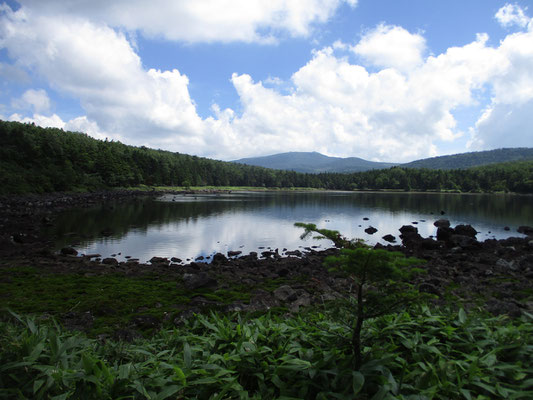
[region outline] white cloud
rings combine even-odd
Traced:
[[[50,100],[45,90],[41,89],[36,90],[30,89],[25,91],[21,97],[12,101],[13,105],[17,108],[21,108],[23,109],[28,108],[33,110],[34,112],[39,113],[48,111],[50,107]]]
[[[403,71],[408,71],[416,67],[422,63],[423,59],[423,54],[426,48],[426,42],[423,36],[419,34],[412,34],[402,27],[380,24],[374,29],[365,34],[356,46],[351,49],[356,53],[361,56],[369,62],[376,66],[388,68],[389,67],[396,68]]]
[[[38,114],[34,114],[33,117],[24,117],[19,114],[15,113],[8,117],[8,121],[15,121],[25,123],[34,123],[37,125],[42,127],[65,128],[65,123],[58,115],[54,114],[50,116],[46,116]]]
[[[526,27],[530,23],[531,19],[525,15],[524,9],[522,9],[519,5],[515,4],[511,4],[507,3],[505,6],[501,7],[495,15],[496,20],[504,27],[508,28],[514,25],[516,25],[522,28]]]
[[[326,22],[343,2],[355,7],[358,0],[193,0],[116,0],[112,1],[104,0],[80,1],[66,3],[62,0],[18,0],[25,6],[34,10],[37,14],[50,16],[65,15],[86,18],[129,30],[141,30],[145,36],[158,36],[166,39],[190,42],[228,42],[232,41],[255,42],[272,42],[281,34],[287,34],[294,37],[309,36],[313,24]]]
[[[128,144],[141,145],[224,159],[288,151],[316,151],[339,156],[357,156],[374,160],[405,161],[439,154],[436,142],[453,141],[462,135],[454,116],[454,111],[463,106],[475,106],[480,91],[491,96],[490,104],[472,131],[472,148],[489,148],[500,143],[532,143],[532,133],[528,131],[533,113],[533,39],[531,30],[508,35],[497,47],[488,47],[488,35],[478,35],[473,42],[461,47],[452,47],[442,54],[424,57],[425,41],[421,34],[412,34],[400,27],[380,26],[363,36],[359,43],[345,45],[340,42],[314,52],[310,60],[293,74],[289,83],[272,78],[260,83],[248,74],[234,74],[231,79],[241,103],[242,112],[213,105],[213,116],[203,119],[199,117],[188,90],[189,78],[178,70],[166,71],[145,68],[131,43],[124,34],[111,28],[93,15],[93,22],[82,17],[66,18],[38,13],[23,7],[17,12],[7,11],[0,21],[0,48],[5,48],[17,66],[36,73],[58,92],[78,99],[86,115],[64,122],[58,115],[45,116],[45,102],[30,98],[27,104],[33,104],[33,117],[12,114],[11,119],[87,132],[96,137],[120,140]],[[349,46],[377,67],[370,70],[341,56]],[[66,12],[79,13],[83,4],[92,10],[88,2],[69,6]]]

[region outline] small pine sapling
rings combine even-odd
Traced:
[[[395,312],[407,304],[411,304],[420,299],[420,293],[407,281],[422,270],[412,266],[424,263],[424,261],[416,258],[406,258],[401,252],[393,252],[381,249],[372,249],[361,240],[349,240],[336,231],[324,229],[318,229],[315,224],[296,223],[295,226],[305,229],[302,239],[312,234],[317,233],[316,239],[330,239],[340,250],[338,255],[326,257],[325,263],[331,270],[343,272],[353,281],[355,288],[355,295],[347,298],[351,304],[355,303],[354,312],[355,316],[352,322],[352,334],[351,341],[354,357],[354,365],[356,370],[360,369],[362,362],[362,352],[361,333],[364,321],[368,319]]]

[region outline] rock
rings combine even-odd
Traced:
[[[404,225],[399,229],[401,233],[400,237],[402,240],[402,244],[406,247],[410,248],[417,247],[422,240],[422,238],[419,234],[417,228],[410,225]]]
[[[306,292],[305,292],[294,301],[290,304],[289,309],[290,312],[294,313],[299,312],[300,307],[306,307],[310,305],[311,303],[311,296]]]
[[[275,255],[276,253],[272,251],[265,251],[261,252],[261,255],[266,258],[269,258]]]
[[[519,268],[518,267],[514,261],[509,261],[502,259],[498,259],[496,263],[496,265],[502,268],[515,271]]]
[[[65,247],[60,250],[60,251],[62,255],[71,255],[75,256],[79,253],[74,248],[70,247]]]
[[[295,290],[291,287],[287,285],[283,285],[276,289],[273,293],[275,298],[280,301],[284,302],[289,301],[293,301],[297,299],[297,295]]]
[[[153,257],[148,261],[153,265],[165,265],[167,266],[171,263],[170,262],[167,258],[159,257]]]
[[[439,219],[433,223],[434,226],[438,228],[444,227],[445,228],[449,228],[450,226],[450,221],[446,219]]]
[[[401,233],[402,234],[417,233],[418,235],[418,228],[414,227],[410,225],[403,225],[399,230]]]
[[[480,247],[481,245],[476,239],[469,236],[461,235],[457,235],[455,234],[450,237],[449,243],[450,243],[452,247],[459,247],[463,249],[467,248],[476,247]]]
[[[277,271],[277,275],[280,277],[284,277],[288,275],[289,274],[289,270],[285,268],[283,268]]]
[[[428,250],[434,250],[440,248],[440,244],[436,241],[432,239],[428,238],[423,238],[418,244],[421,249]]]
[[[528,235],[528,236],[532,236],[533,234],[533,227],[527,226],[519,226],[519,229],[518,227],[517,232]]]
[[[364,230],[366,233],[371,235],[377,232],[378,230],[375,228],[371,226],[370,226]]]
[[[242,254],[242,251],[228,251],[227,253],[228,257],[234,257],[239,255]]]
[[[396,239],[395,236],[391,235],[392,234],[388,234],[384,236],[383,235],[382,239],[388,242],[393,243],[397,240]]]
[[[201,272],[197,274],[191,274],[187,273],[183,275],[183,282],[187,290],[195,290],[199,288],[213,288],[217,286],[218,282],[214,279],[208,276],[207,273]]]
[[[520,317],[521,313],[520,308],[513,302],[508,302],[500,300],[493,298],[488,301],[485,305],[486,309],[493,315],[499,315],[506,314],[512,317]]]
[[[225,263],[228,261],[226,257],[221,253],[216,253],[213,257],[212,263],[216,264],[220,264]]]
[[[205,259],[204,256],[199,256],[195,258],[195,261],[203,261]]]
[[[295,251],[288,251],[285,253],[287,256],[291,256],[302,257],[302,255],[301,251],[297,250],[293,250]]]
[[[438,227],[437,232],[437,240],[447,242],[449,242],[451,237],[455,232],[453,228],[442,226],[443,227]]]
[[[107,265],[111,265],[115,266],[118,265],[118,260],[114,259],[116,258],[107,257],[109,258],[105,258],[100,262],[103,264]]]
[[[264,290],[260,289],[256,289],[252,294],[250,301],[250,305],[252,309],[259,310],[269,309],[273,307],[276,307],[280,305],[279,301],[270,293]]]
[[[504,228],[505,231],[510,231],[510,227],[506,226]]]
[[[475,238],[477,233],[479,233],[470,225],[458,225],[454,228],[455,234]]]
[[[172,256],[171,261],[177,263],[181,263],[182,261],[182,260],[176,257],[173,257]]]
[[[368,217],[364,217],[363,220],[367,221],[370,219]]]

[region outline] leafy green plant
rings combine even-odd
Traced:
[[[303,238],[313,233],[318,233],[317,239],[327,238],[333,241],[337,247],[341,248],[339,255],[326,257],[325,264],[348,275],[353,280],[355,287],[355,296],[351,296],[347,299],[355,311],[355,319],[352,324],[351,342],[353,349],[355,369],[359,370],[362,363],[361,332],[365,320],[396,311],[399,307],[415,301],[420,298],[420,294],[405,280],[420,270],[409,267],[424,261],[413,258],[406,258],[402,253],[370,248],[359,240],[349,240],[343,237],[338,231],[319,229],[313,224],[296,223],[295,226],[306,229],[302,237]]]

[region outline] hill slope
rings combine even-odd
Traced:
[[[290,152],[261,157],[243,158],[232,162],[237,163],[274,169],[285,170],[307,173],[316,173],[331,172],[340,173],[361,172],[376,169],[384,169],[394,166],[400,166],[404,168],[451,169],[461,169],[507,162],[533,160],[533,148],[506,148],[495,150],[465,153],[422,159],[403,164],[379,162],[374,162],[355,157],[343,158],[326,156],[316,152]]]
[[[379,169],[388,168],[397,165],[393,163],[374,162],[355,157],[343,158],[326,156],[317,152],[288,152],[268,156],[260,157],[245,158],[233,161],[235,163],[257,166],[274,169],[289,170],[306,173],[335,172],[359,172],[374,169]]]
[[[400,165],[406,168],[452,169],[466,168],[515,161],[533,160],[533,148],[503,148],[489,151],[471,152],[430,158],[418,160],[408,163]]]

